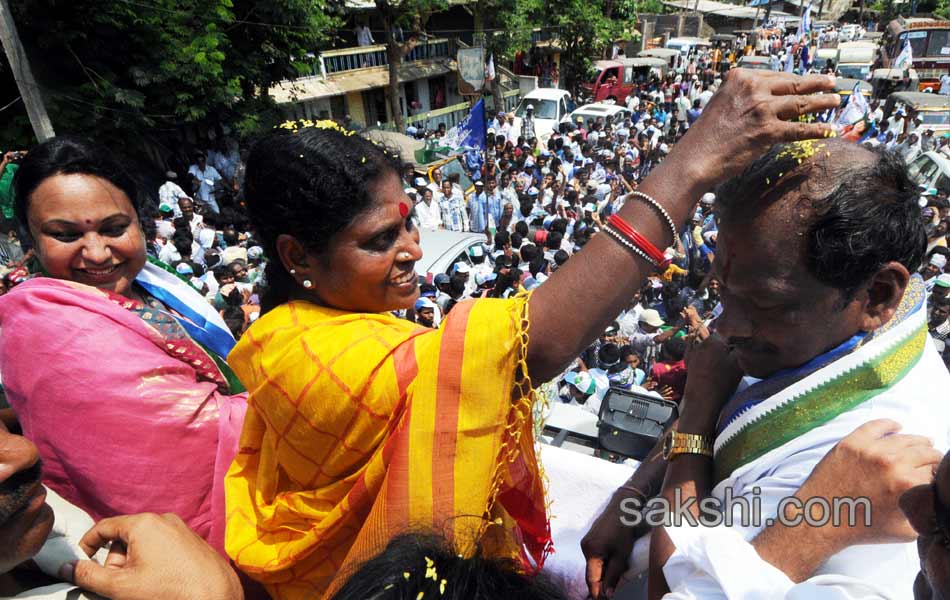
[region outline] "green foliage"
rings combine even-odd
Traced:
[[[608,0],[544,0],[544,15],[548,25],[558,28],[558,44],[563,51],[561,58],[561,75],[565,82],[567,89],[574,89],[590,70],[593,62],[602,56],[605,48],[614,40],[629,36],[633,23],[624,18],[612,18],[607,11],[614,9]]]
[[[494,55],[496,62],[509,61],[513,60],[516,53],[530,49],[532,42],[532,31],[539,21],[538,16],[544,8],[544,0],[479,0],[475,6],[476,19],[482,18],[482,29],[487,32],[485,40],[486,53]]]
[[[263,92],[274,82],[307,71],[306,53],[317,51],[340,22],[328,5],[338,0],[22,0],[12,3],[16,22],[57,132],[73,132],[127,144],[144,136],[154,139],[180,137],[182,126],[195,126],[198,130],[228,126],[242,134],[252,134],[278,119],[278,113]],[[6,84],[10,74],[0,71],[0,80]],[[3,138],[15,137],[17,132],[4,132]]]
[[[938,0],[934,13],[936,15],[950,20],[950,0]]]

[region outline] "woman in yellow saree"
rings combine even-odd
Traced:
[[[292,599],[330,596],[360,564],[380,552],[394,535],[410,531],[435,532],[448,538],[463,555],[479,543],[493,555],[522,558],[527,571],[541,566],[552,545],[542,482],[533,446],[531,378],[544,382],[558,373],[622,311],[653,266],[612,236],[597,236],[531,295],[505,300],[484,299],[459,303],[435,331],[390,316],[389,311],[412,306],[418,296],[415,262],[420,259],[419,234],[412,223],[412,205],[399,179],[399,158],[346,130],[292,125],[257,142],[249,157],[244,190],[253,223],[269,257],[264,315],[248,330],[228,359],[249,392],[248,411],[237,456],[227,476],[227,551],[239,568],[266,586],[272,597]],[[618,213],[661,249],[673,242],[669,220],[682,225],[701,195],[776,142],[824,135],[827,126],[781,123],[775,113],[762,113],[742,137],[724,134],[754,105],[769,101],[811,110],[831,102],[779,96],[831,88],[829,78],[799,78],[785,74],[754,81],[740,74],[739,83],[723,88],[704,113],[704,131],[686,137],[638,189],[661,200],[665,213],[646,201],[629,200]]]

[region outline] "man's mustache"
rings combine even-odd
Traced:
[[[42,478],[42,468],[41,461],[37,461],[33,466],[16,473],[0,483],[0,526],[4,526],[10,518],[27,505],[34,495],[35,486]]]

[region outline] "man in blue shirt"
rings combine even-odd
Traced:
[[[480,180],[474,182],[475,190],[468,202],[470,230],[473,232],[480,233],[484,232],[487,226],[488,217],[487,208],[487,197],[484,191],[484,183]]]

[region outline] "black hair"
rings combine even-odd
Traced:
[[[14,213],[25,234],[31,236],[28,223],[28,213],[31,195],[42,182],[55,175],[83,174],[98,177],[109,182],[126,195],[141,224],[146,222],[143,211],[147,199],[139,183],[130,170],[108,147],[84,138],[67,135],[62,135],[43,142],[28,152],[20,163],[13,182],[14,198]]]
[[[288,300],[296,284],[279,259],[276,244],[279,235],[286,234],[294,237],[309,250],[318,254],[325,252],[334,236],[351,224],[355,217],[373,205],[372,188],[387,173],[398,177],[405,167],[397,153],[385,149],[362,137],[330,129],[305,128],[296,133],[288,130],[279,130],[263,137],[254,144],[248,157],[244,191],[251,220],[267,256],[272,257],[264,271],[268,285],[262,300],[262,313]]]
[[[668,340],[663,343],[663,351],[665,355],[670,361],[674,362],[684,359],[686,347],[685,339],[681,337],[675,337]]]
[[[545,242],[545,247],[551,250],[556,250],[560,249],[560,246],[563,239],[563,233],[556,231],[554,231],[549,233]]]
[[[231,270],[228,265],[217,265],[211,269],[211,270],[217,281],[223,278],[234,277],[234,274]]]
[[[615,367],[621,360],[621,353],[620,349],[616,344],[608,342],[604,344],[598,349],[597,358],[602,367]]]
[[[628,357],[634,355],[639,358],[639,355],[634,348],[630,345],[625,345],[620,347],[620,360],[625,363]]]
[[[509,245],[511,241],[509,235],[507,231],[497,231],[494,236],[494,245],[496,250],[502,250],[504,246]]]
[[[871,149],[874,159],[869,165],[864,161],[848,161],[847,171],[836,176],[837,181],[830,191],[820,196],[807,198],[815,212],[806,232],[806,267],[815,278],[842,291],[845,303],[887,262],[897,261],[914,273],[921,264],[927,243],[919,208],[917,188],[910,179],[903,161],[895,152]],[[736,215],[750,216],[797,187],[814,172],[810,169],[795,171],[799,161],[790,145],[776,145],[738,176],[724,183],[716,192],[716,211],[722,220]]]
[[[555,252],[553,257],[555,262],[559,267],[566,263],[569,258],[569,254],[565,250],[561,249]]]
[[[515,224],[515,233],[518,233],[523,239],[527,238],[529,234],[529,230],[528,225],[525,221],[520,221]]]
[[[522,260],[527,263],[531,263],[540,253],[538,249],[535,245],[529,244],[525,244],[520,250]]]
[[[513,248],[520,248],[523,241],[523,237],[516,232],[511,234],[510,235],[510,243]]]
[[[522,600],[566,600],[567,596],[546,574],[530,576],[523,573],[520,564],[510,558],[490,558],[478,547],[472,556],[467,558],[441,538],[433,535],[405,534],[391,540],[381,553],[362,564],[333,596],[331,600],[415,600],[421,597],[445,600],[493,600],[511,598]]]
[[[240,306],[227,305],[222,311],[224,321],[233,335],[235,339],[239,339],[243,332],[245,317],[244,312]]]
[[[193,250],[192,249],[193,239],[184,235],[180,235],[176,232],[172,239],[172,242],[177,252],[183,256],[191,256]]]

